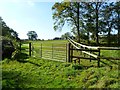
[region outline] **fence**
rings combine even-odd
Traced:
[[[40,48],[40,58],[52,60],[56,61],[65,62],[67,61],[67,44],[58,44],[60,43],[56,44],[58,43],[54,44],[56,43],[52,44],[54,43],[50,44],[48,45],[50,46],[47,46],[41,43]]]
[[[19,47],[20,51],[25,50],[23,51],[28,52],[28,53],[30,57],[33,53],[33,46],[31,42],[20,42]]]
[[[76,42],[69,38],[68,39],[69,42],[68,47],[68,62],[70,62],[75,61],[76,63],[76,60],[78,59],[80,64],[80,59],[84,59],[92,61],[90,60],[97,60],[98,62],[98,67],[100,67],[100,62],[102,62],[101,59],[105,59],[109,60],[107,59],[112,60],[120,60],[120,58],[107,57],[103,56],[100,55],[101,50],[120,50],[120,48],[116,47],[99,47],[87,46]],[[73,53],[74,50],[79,51],[82,53],[82,54],[78,56],[74,56]],[[74,61],[73,58],[77,58]],[[85,56],[86,54],[87,56],[88,57]],[[83,54],[85,55],[82,55]]]

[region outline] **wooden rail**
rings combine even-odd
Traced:
[[[100,62],[101,60],[99,59],[109,59],[116,60],[120,60],[120,58],[107,57],[101,56],[100,55],[100,50],[120,50],[120,47],[102,47],[96,46],[98,47],[94,46],[89,46],[78,43],[73,40],[69,38],[68,39],[69,42],[68,47],[68,62],[72,62],[72,58],[78,58],[79,60],[82,59],[90,59],[90,61],[94,59],[97,60],[98,60],[98,67],[100,67]],[[89,57],[90,55],[90,58],[79,56],[73,56],[73,50],[75,50],[80,51],[80,52],[88,55]],[[99,53],[97,54],[93,53],[95,52]]]

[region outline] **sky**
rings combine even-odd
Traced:
[[[43,0],[38,2],[39,1],[31,0],[0,0],[0,15],[7,25],[11,28],[16,31],[21,39],[26,39],[28,38],[27,33],[29,31],[35,31],[38,35],[38,39],[45,39],[45,40],[49,39],[53,39],[55,37],[59,37],[66,32],[70,32],[70,26],[69,28],[66,24],[63,28],[62,31],[54,31],[53,26],[54,20],[53,22],[52,15],[52,7],[54,4],[55,3],[54,0],[51,3],[50,0],[45,0],[43,3]],[[56,0],[58,1],[60,0]]]
[[[53,6],[55,2],[60,1],[62,0],[0,0],[0,15],[7,25],[18,33],[19,37],[19,38],[23,39],[27,39],[27,32],[30,31],[35,31],[38,35],[38,39],[45,39],[45,40],[49,39],[53,39],[55,37],[59,37],[63,34],[67,32],[70,32],[70,27],[66,25],[63,27],[61,31],[54,31],[53,26],[54,20],[53,22],[52,15],[52,6]],[[109,1],[114,1],[112,0],[111,0]]]

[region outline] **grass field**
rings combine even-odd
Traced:
[[[119,83],[118,68],[118,61],[115,61],[111,62],[107,60],[101,60],[108,64],[105,64],[101,63],[101,67],[99,69],[97,66],[97,61],[93,61],[91,62],[88,60],[81,60],[80,66],[79,64],[78,64],[63,62],[58,62],[45,59],[41,59],[39,56],[40,44],[42,43],[43,46],[47,47],[51,47],[52,44],[61,45],[58,47],[62,47],[62,43],[66,44],[68,42],[66,41],[61,41],[57,40],[59,41],[37,41],[33,42],[34,50],[33,56],[31,57],[27,57],[28,53],[25,49],[29,46],[27,44],[23,45],[22,48],[23,49],[21,54],[20,54],[19,58],[11,60],[7,59],[6,59],[1,62],[2,64],[2,86],[4,89],[7,88],[118,88]],[[120,51],[102,51],[101,54],[107,56],[119,57],[120,53]],[[46,48],[43,49],[46,50]],[[112,69],[111,67],[112,65]]]

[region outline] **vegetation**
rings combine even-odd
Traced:
[[[29,40],[37,40],[38,35],[37,34],[35,31],[28,31],[27,35]]]
[[[8,88],[118,88],[118,79],[119,81],[118,72],[118,61],[114,61],[114,63],[111,62],[106,60],[101,60],[107,64],[101,63],[101,67],[99,69],[97,66],[97,61],[92,61],[92,62],[84,60],[81,60],[80,66],[79,64],[70,63],[64,62],[66,63],[57,62],[45,59],[43,59],[39,58],[38,54],[34,53],[33,57],[28,57],[28,51],[26,51],[28,47],[27,43],[22,45],[22,50],[21,54],[18,54],[17,58],[13,59],[14,60],[6,59],[0,63],[2,63],[2,74],[3,72],[2,79],[2,83],[3,89]],[[58,40],[54,41],[33,41],[34,49],[37,53],[40,43],[44,43],[45,46],[50,45],[50,43],[57,43],[61,42],[66,43],[66,41]],[[103,56],[104,54],[108,56],[113,55],[113,57],[119,57],[119,54],[120,52],[116,51],[112,52],[114,51],[104,51],[102,52]],[[34,56],[35,54],[35,58]]]
[[[119,87],[119,74],[118,72],[119,68],[118,66],[120,61],[118,60],[101,59],[100,61],[100,65],[99,69],[97,64],[98,60],[92,60],[92,61],[84,59],[80,59],[80,65],[78,60],[76,59],[77,62],[72,61],[71,63],[67,62],[56,62],[53,58],[45,59],[41,58],[40,54],[44,56],[51,57],[51,54],[46,55],[46,53],[54,48],[54,54],[57,54],[55,51],[64,51],[58,54],[63,56],[67,52],[65,47],[68,42],[67,40],[59,40],[57,39],[61,39],[57,37],[53,39],[55,40],[49,40],[37,41],[37,33],[34,31],[30,31],[27,33],[29,40],[25,41],[26,40],[20,40],[17,32],[7,26],[5,22],[3,21],[1,17],[0,18],[0,22],[2,25],[2,35],[0,36],[0,40],[4,40],[8,42],[6,43],[2,49],[6,50],[7,54],[1,56],[7,56],[10,51],[11,53],[10,58],[3,58],[4,60],[0,62],[0,66],[2,69],[2,88],[5,89],[12,88],[16,89],[20,88],[24,89],[25,88],[31,88],[29,89],[36,88],[80,88],[84,89],[89,88],[109,88],[118,89]],[[62,2],[58,3],[58,2],[54,4],[52,8],[53,12],[54,28],[56,30],[62,30],[62,28],[66,22],[71,26],[72,31],[74,35],[73,36],[68,32],[61,36],[61,38],[74,37],[75,35],[75,41],[86,44],[91,45],[112,46],[120,46],[120,8],[120,2],[109,3],[103,2],[91,2],[87,3],[83,2]],[[120,58],[120,50],[101,50],[100,54],[101,56],[112,57]],[[30,58],[29,53],[29,47],[28,43],[32,41],[32,55]],[[74,50],[73,55],[80,55],[80,51],[75,51]],[[12,49],[7,47],[12,47],[16,50],[12,53],[11,51]],[[40,53],[41,49],[41,46],[45,54],[41,53]],[[57,56],[57,60],[62,60],[62,58]],[[8,45],[6,45],[10,42],[12,46]],[[3,46],[1,42],[0,44],[1,48]],[[117,33],[113,33],[113,31],[117,31]],[[57,47],[62,47],[60,48]]]
[[[12,54],[15,50],[16,49],[18,48],[19,44],[18,40],[19,41],[20,40],[18,36],[18,33],[11,28],[6,25],[6,24],[0,16],[0,23],[2,26],[2,31],[0,31],[1,32],[3,33],[1,34],[0,35],[0,43],[1,41],[0,46],[2,49],[2,59],[7,58],[11,58]]]
[[[71,33],[70,32],[66,32],[66,33],[61,36],[61,37],[63,40],[67,40],[69,38],[67,37],[72,37]]]
[[[88,40],[88,44],[92,41],[96,42],[96,45],[100,45],[100,38],[102,38],[102,40],[105,40],[107,36],[107,46],[109,46],[113,44],[113,43],[118,46],[119,46],[120,38],[119,39],[120,33],[120,29],[119,31],[120,25],[118,24],[120,20],[120,9],[119,11],[120,5],[120,1],[118,2],[88,2],[90,3],[82,2],[66,2],[62,1],[64,2],[57,2],[53,5],[52,9],[53,11],[54,29],[57,30],[62,30],[62,28],[66,22],[70,25],[72,30],[71,30],[78,41],[78,42],[82,42],[84,38],[87,42]],[[115,38],[114,39],[114,40],[111,39]],[[87,39],[86,37],[87,35]]]

